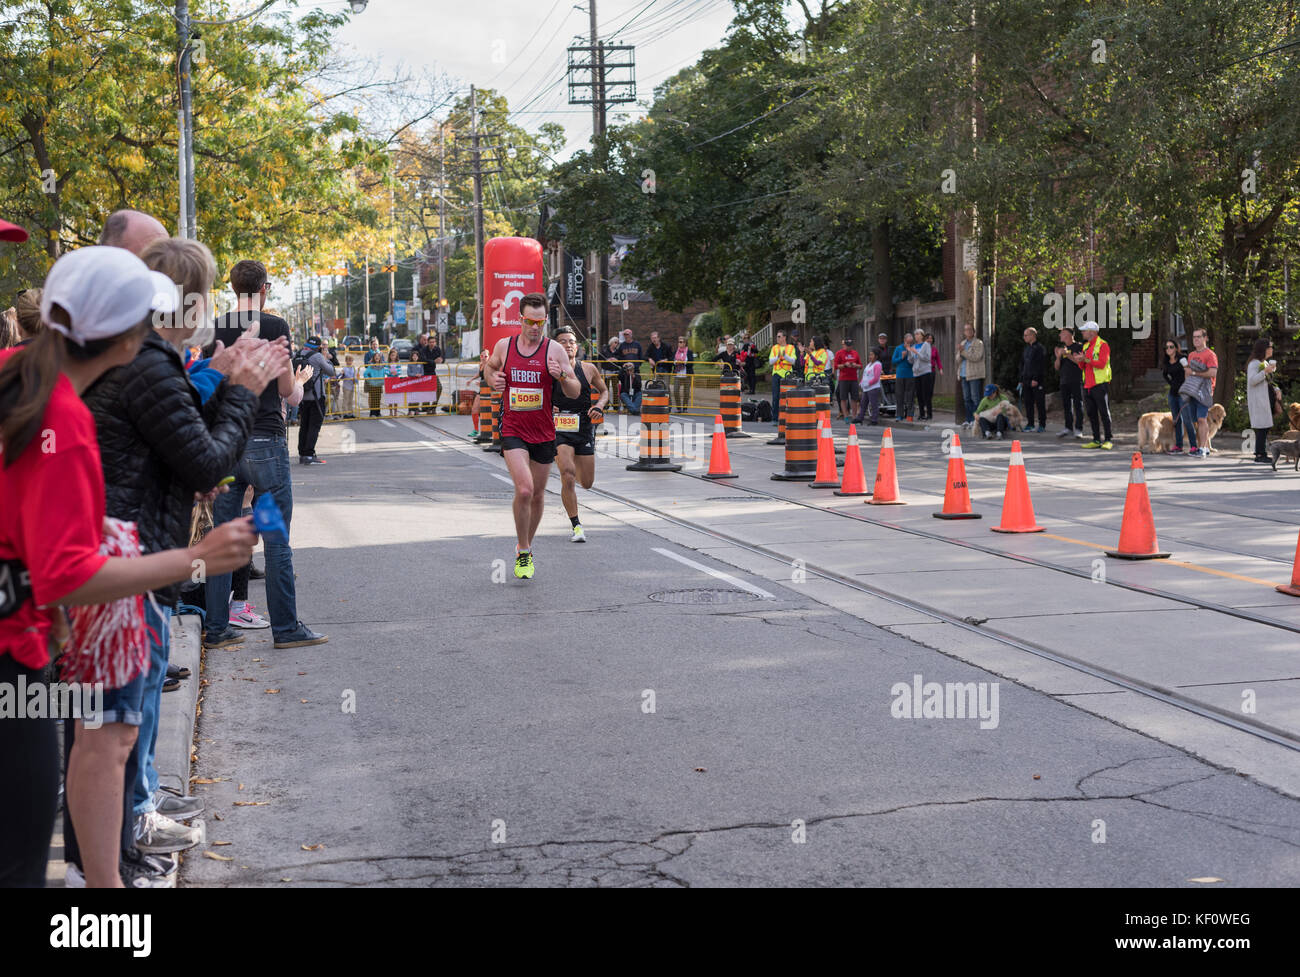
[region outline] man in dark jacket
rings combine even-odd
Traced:
[[[193,303],[205,306],[216,268],[208,249],[193,241],[163,238],[148,246],[141,257],[150,267],[178,281],[184,300],[162,293],[154,318],[155,325],[133,362],[109,371],[87,390],[83,399],[95,418],[104,476],[107,516],[136,523],[142,550],[149,553],[184,547],[189,544],[191,511],[197,495],[214,494],[219,482],[234,466],[251,431],[257,407],[257,393],[288,363],[285,346],[254,338],[216,356],[213,369],[229,372],[205,404],[192,384],[179,354],[194,331]],[[169,650],[170,619],[179,588],[172,586],[153,592],[158,608],[146,601],[146,621],[152,659],[140,693],[140,729],[127,771],[126,798],[132,814],[134,845],[123,847],[157,855],[181,850],[199,841],[198,832],[175,821],[200,814],[203,803],[193,798],[171,798],[161,814],[155,796],[159,785],[154,759],[160,701]]]
[[[1037,341],[1037,331],[1033,326],[1024,330],[1023,339],[1027,345],[1023,353],[1020,377],[1022,401],[1026,420],[1025,431],[1035,430],[1040,433],[1045,431],[1046,413],[1046,394],[1044,385],[1046,376],[1047,353],[1045,347]],[[1036,427],[1035,416],[1038,420]]]
[[[418,346],[412,350],[412,364],[417,362],[423,365],[422,375],[435,377],[436,389],[432,399],[432,405],[425,410],[429,413],[436,413],[437,405],[441,390],[441,382],[437,375],[437,366],[445,362],[442,349],[438,346],[435,334],[422,333],[418,338]]]
[[[650,335],[650,343],[646,351],[646,357],[651,365],[651,369],[654,374],[669,373],[672,359],[672,349],[665,343],[660,340],[660,334],[656,331],[652,331]]]
[[[325,464],[316,454],[317,439],[324,420],[327,400],[325,380],[339,374],[322,350],[322,340],[318,335],[307,338],[303,349],[295,360],[295,367],[310,365],[314,371],[312,378],[305,387],[299,413],[299,431],[298,450],[300,465]]]

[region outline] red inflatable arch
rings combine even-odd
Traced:
[[[521,327],[519,301],[524,295],[534,292],[545,293],[542,245],[536,239],[519,237],[499,237],[488,240],[484,247],[484,332],[482,348],[490,351],[500,339],[517,335]]]

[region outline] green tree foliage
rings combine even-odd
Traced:
[[[172,4],[131,0],[43,0],[39,2],[0,2],[0,213],[32,231],[32,242],[0,252],[0,277],[8,287],[38,281],[61,250],[95,242],[109,212],[124,206],[144,210],[174,227],[178,200],[177,39]],[[332,244],[354,227],[378,219],[354,172],[375,150],[356,117],[324,89],[320,76],[343,14],[309,10],[297,17],[275,12],[199,31],[202,44],[193,67],[194,146],[198,235],[213,251],[221,267],[250,254],[281,270],[321,263],[335,250]],[[204,5],[203,15],[217,21],[231,15],[231,4],[216,0]],[[295,0],[287,0],[276,9],[293,11]]]

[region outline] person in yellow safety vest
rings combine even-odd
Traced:
[[[811,348],[806,352],[805,367],[805,384],[812,385],[829,386],[827,371],[829,355],[820,337],[814,337],[811,341]]]
[[[771,348],[769,356],[769,363],[772,368],[772,416],[774,425],[779,424],[780,408],[780,380],[790,375],[796,361],[796,348],[786,342],[786,334],[782,331],[776,333],[775,342]]]
[[[1107,343],[1099,338],[1099,326],[1094,320],[1082,324],[1083,344],[1083,353],[1073,354],[1073,358],[1084,370],[1084,401],[1094,440],[1084,444],[1083,448],[1109,450],[1113,448],[1111,420],[1108,404],[1109,383],[1112,376],[1110,361],[1110,349]],[[1104,441],[1101,435],[1104,427]]]

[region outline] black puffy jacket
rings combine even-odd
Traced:
[[[188,545],[194,493],[209,491],[235,469],[251,431],[259,399],[245,388],[223,382],[203,405],[175,350],[151,331],[133,362],[106,372],[82,397],[95,419],[105,481],[107,516],[137,522],[142,552],[153,553]],[[175,605],[178,587],[173,585],[154,592],[161,603]]]

